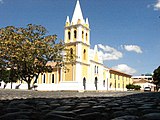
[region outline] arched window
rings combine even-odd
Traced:
[[[86,58],[86,50],[84,48],[83,55],[84,61]]]
[[[98,78],[96,76],[95,81],[95,85],[97,91],[98,89]]]
[[[70,41],[71,37],[71,34],[69,30],[68,34],[68,38]]]
[[[70,48],[70,54],[73,54],[73,50],[74,49]]]
[[[86,40],[88,40],[88,34],[86,32]]]
[[[82,30],[82,39],[84,39],[84,32]]]
[[[74,38],[77,38],[77,32],[78,31],[74,30]]]
[[[73,57],[73,50],[74,49],[70,48],[70,55],[72,59]]]
[[[95,66],[95,74],[96,72],[96,64]]]
[[[103,80],[103,87],[105,87],[105,80]]]

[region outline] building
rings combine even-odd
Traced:
[[[141,90],[144,90],[145,87],[150,87],[153,92],[156,86],[154,86],[156,85],[152,83],[153,81],[153,79],[151,75],[142,75],[140,76],[134,76],[132,77],[133,83],[134,85],[138,85],[141,86]]]
[[[70,50],[70,53],[76,55],[76,59],[72,63],[68,62],[65,64],[68,70],[63,69],[63,67],[57,67],[56,68],[55,63],[49,62],[48,64],[52,65],[53,69],[53,73],[44,73],[40,75],[38,79],[35,83],[38,87],[36,88],[39,90],[79,90],[77,91],[86,90],[122,90],[120,91],[126,90],[125,85],[126,87],[126,84],[132,83],[131,76],[131,75],[114,70],[104,66],[102,57],[99,54],[98,48],[95,44],[94,50],[90,48],[90,27],[88,18],[84,19],[80,5],[80,4],[79,0],[77,0],[77,1],[71,21],[68,15],[67,17],[64,29],[64,41],[66,45],[66,48]],[[23,83],[18,83],[21,84],[19,88],[26,89],[27,85]]]

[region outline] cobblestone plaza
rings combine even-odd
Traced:
[[[93,92],[95,91],[81,92],[83,93],[68,91],[69,92],[57,91],[47,92],[33,91],[11,90],[4,90],[0,89],[0,106],[1,110],[0,115],[0,120],[83,120],[139,120],[160,120],[160,93],[156,93],[152,92],[149,93],[145,92],[137,92],[133,91],[129,92]]]

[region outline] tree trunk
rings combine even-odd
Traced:
[[[30,81],[27,82],[28,86],[28,90],[31,90],[30,82],[31,83]]]
[[[156,84],[156,92],[158,92],[159,88],[158,89],[158,84]]]
[[[11,88],[12,90],[13,83],[11,81]]]

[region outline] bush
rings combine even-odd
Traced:
[[[129,84],[125,86],[127,87],[125,88],[130,89],[134,89],[134,85],[133,84]]]
[[[134,88],[136,90],[140,90],[141,86],[137,85],[135,85]]]
[[[126,88],[129,90],[134,90],[132,89],[136,90],[140,90],[141,86],[137,85],[130,84],[126,85]]]

